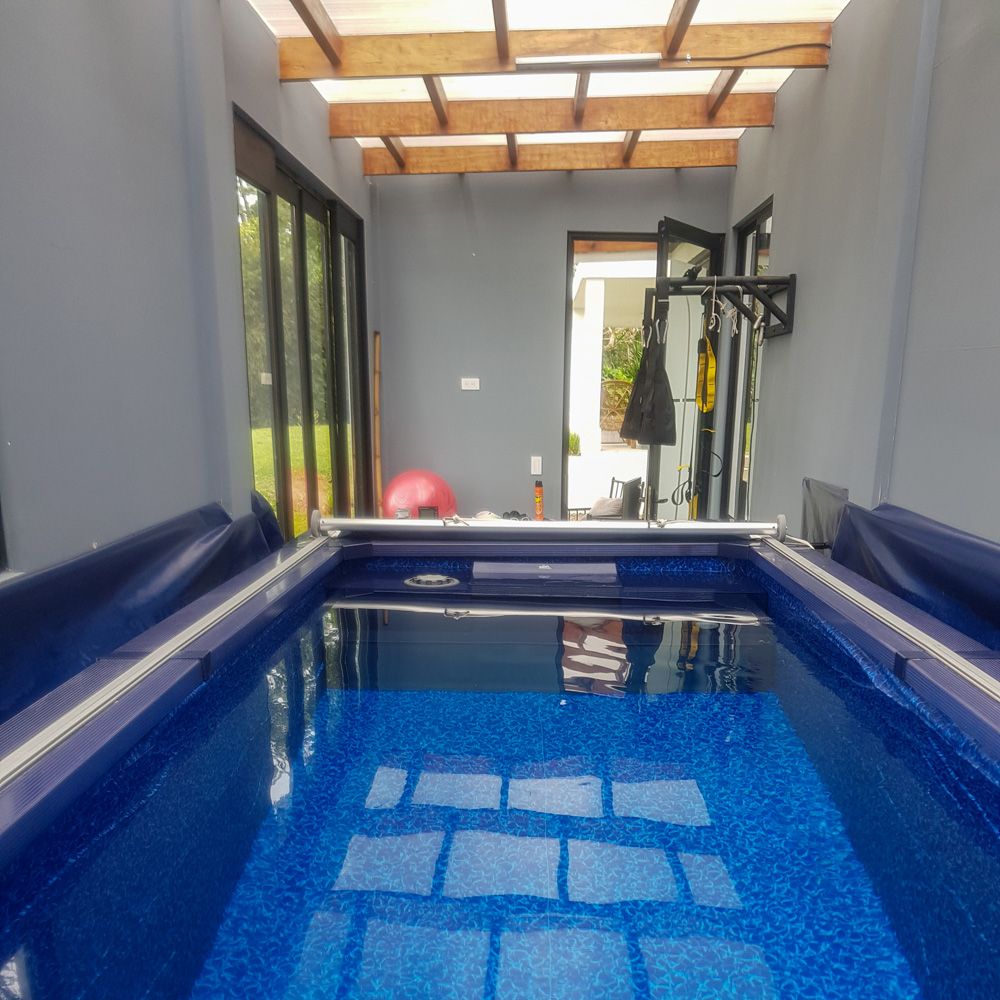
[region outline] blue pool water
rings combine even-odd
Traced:
[[[1000,994],[1000,969],[993,954],[1000,926],[1000,794],[990,775],[919,719],[891,680],[874,684],[869,673],[786,599],[723,563],[636,580],[569,616],[548,613],[552,592],[506,587],[509,615],[443,615],[448,598],[417,598],[392,584],[391,567],[368,566],[273,627],[151,736],[3,878],[0,997],[538,997],[992,997]],[[576,608],[572,585],[559,598]]]

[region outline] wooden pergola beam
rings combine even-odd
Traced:
[[[329,118],[330,136],[336,138],[390,135],[419,136],[444,135],[566,132],[581,130],[581,124],[576,117],[576,98],[484,101],[453,101],[448,104],[447,124],[442,124],[432,105],[425,101],[351,104],[335,103],[330,105]],[[705,95],[656,96],[588,99],[586,109],[586,131],[630,131],[634,129],[669,129],[768,127],[774,124],[774,94],[742,93],[732,95],[712,118],[708,114]]]
[[[340,67],[342,58],[343,40],[330,18],[321,0],[290,0],[293,7],[299,15],[308,29],[313,39],[332,66]]]
[[[447,127],[449,119],[449,103],[440,78],[436,76],[424,76],[424,82],[436,117],[441,127]],[[399,134],[411,134],[401,130],[382,130],[386,131],[395,131]]]
[[[662,56],[666,59],[674,57],[678,51],[691,24],[692,19],[698,5],[699,0],[674,0],[663,35]]]
[[[517,137],[514,133],[507,133],[506,138],[509,162],[511,167],[515,169],[518,165],[519,153],[519,147]]]
[[[506,6],[506,0],[492,0],[495,30],[494,32],[497,56],[501,63],[508,63],[511,59],[510,36]]]
[[[497,36],[491,32],[452,32],[400,35],[349,36],[342,39],[339,65],[335,65],[313,37],[279,39],[279,74],[282,81],[340,78],[498,74],[517,71],[514,57],[599,56],[609,60],[609,69],[621,69],[612,62],[630,54],[661,52],[663,30],[654,26],[595,30],[583,29],[516,31],[510,33],[510,58],[502,61],[497,50]],[[692,24],[685,37],[685,54],[653,63],[661,69],[791,68],[828,66],[831,35],[831,23]],[[597,73],[602,66],[587,67]]]
[[[622,155],[622,144],[615,143],[542,144],[519,144],[516,168],[511,163],[507,145],[455,147],[407,147],[405,165],[401,165],[384,149],[372,148],[362,151],[365,175],[398,175],[585,170],[626,168]],[[738,142],[734,140],[697,140],[691,141],[644,142],[637,144],[627,169],[650,169],[736,166]]]
[[[706,113],[709,120],[714,121],[718,116],[736,84],[742,75],[743,70],[738,68],[721,71],[715,81],[708,95],[706,103]]]
[[[398,166],[400,170],[406,169],[406,151],[401,142],[397,137],[391,136],[380,136],[381,140],[385,147],[385,151]]]
[[[622,148],[622,160],[624,164],[629,164],[632,159],[638,144],[639,138],[642,130],[636,129],[627,133]]]
[[[590,72],[582,72],[578,74],[577,81],[573,103],[573,116],[575,124],[578,126],[582,123],[586,107],[590,77]]]

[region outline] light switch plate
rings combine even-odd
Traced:
[[[464,391],[476,391],[480,390],[480,379],[477,377],[462,377],[460,381],[461,383],[461,389]]]
[[[542,474],[542,456],[531,456],[531,470],[530,475],[539,476]]]

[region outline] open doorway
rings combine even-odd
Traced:
[[[607,509],[600,501],[623,493],[623,484],[638,482],[642,501],[630,516],[674,519],[707,515],[708,481],[718,474],[720,461],[714,455],[714,412],[698,394],[699,350],[706,333],[701,303],[683,300],[669,313],[664,361],[676,426],[675,443],[647,445],[621,436],[620,430],[652,319],[657,275],[668,277],[694,273],[704,276],[720,273],[723,238],[668,219],[661,223],[657,234],[613,233],[569,233],[568,251],[563,478],[564,516],[574,521]],[[691,502],[693,494],[700,494],[701,504]]]
[[[583,519],[598,499],[617,492],[617,484],[647,478],[647,448],[618,434],[641,357],[644,302],[647,290],[655,287],[657,255],[656,234],[570,234],[569,255],[564,463],[564,501],[569,519]]]

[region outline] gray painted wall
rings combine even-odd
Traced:
[[[384,392],[384,480],[411,467],[431,467],[452,483],[462,512],[517,509],[528,513],[532,500],[531,455],[542,455],[547,512],[559,515],[561,483],[567,232],[571,230],[653,231],[666,213],[711,231],[725,229],[732,169],[707,170],[610,172],[379,178],[373,199],[383,342]],[[463,374],[482,378],[480,392],[460,391],[459,380]]]
[[[921,198],[911,304],[889,496],[892,501],[993,539],[1000,540],[1000,523],[996,515],[1000,484],[1000,321],[996,287],[997,233],[1000,226],[1000,102],[996,99],[1000,91],[1000,9],[994,0],[944,0],[932,84],[926,163]]]
[[[919,138],[918,57],[924,0],[853,0],[835,24],[831,64],[827,72],[797,72],[778,93],[774,130],[749,130],[742,139],[729,217],[734,224],[771,195],[775,196],[771,262],[774,273],[799,273],[795,333],[765,344],[758,446],[754,457],[752,511],[759,518],[785,512],[797,527],[801,510],[801,477],[808,475],[849,487],[852,498],[867,505],[873,498],[890,329],[905,318],[909,272],[903,232],[915,209],[920,163],[913,160],[914,137]]]
[[[221,30],[217,5],[188,0],[137,5],[126,0],[80,5],[49,0],[0,5],[0,337],[0,493],[11,564],[24,571],[69,556],[207,501],[221,500],[237,511],[247,506],[248,455],[234,451],[239,383],[232,374],[240,332],[238,266],[233,239],[218,242],[226,211],[219,180],[232,170],[232,143],[216,138],[227,115],[220,60]]]
[[[27,571],[71,556],[215,499],[238,515],[249,508],[250,469],[245,357],[235,206],[232,104],[234,100],[357,211],[368,214],[368,192],[356,144],[327,141],[325,105],[310,85],[284,87],[277,82],[275,43],[245,0],[161,0],[140,4],[122,0],[80,5],[53,0],[17,0],[0,4],[0,254],[0,493],[10,565]]]

